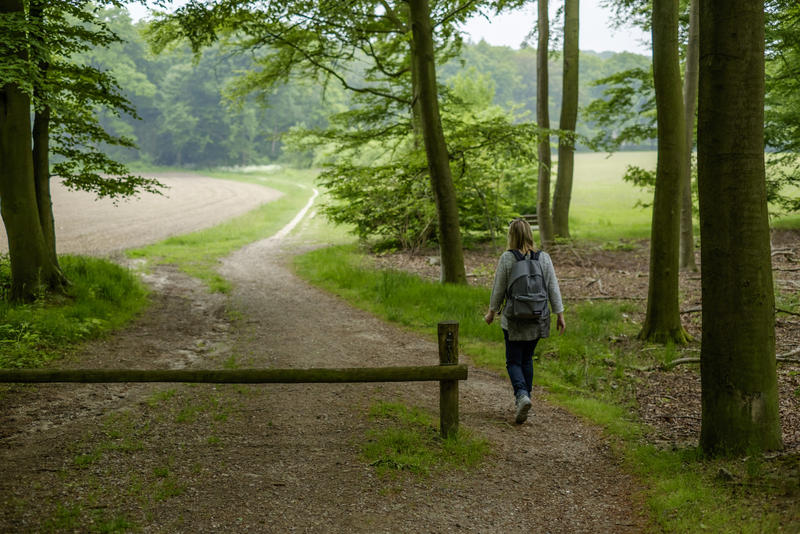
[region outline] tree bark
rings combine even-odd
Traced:
[[[37,209],[48,256],[47,260],[53,265],[52,274],[49,279],[42,280],[49,290],[62,292],[67,282],[59,266],[56,247],[56,238],[50,186],[49,143],[51,109],[44,101],[45,95],[42,87],[34,87],[34,96],[36,107],[34,118],[32,134],[33,140],[32,155],[33,159],[33,174],[37,203]],[[44,23],[44,1],[35,1],[30,3],[30,15],[32,23],[41,27]],[[45,80],[49,70],[49,63],[47,57],[41,57],[38,63],[39,74]],[[39,42],[40,54],[46,55],[46,44]]]
[[[49,162],[49,132],[50,110],[45,105],[41,111],[35,111],[33,129],[33,146],[32,150],[33,166],[33,177],[36,200],[36,206],[48,261],[51,267],[48,271],[50,276],[42,279],[42,283],[46,286],[48,290],[62,292],[67,284],[67,280],[59,266],[56,248],[56,237],[50,185]]]
[[[430,8],[428,0],[409,0],[409,6],[413,39],[412,50],[412,59],[418,85],[414,90],[414,98],[418,100],[421,124],[431,183],[434,194],[438,215],[441,258],[442,282],[449,283],[465,284],[466,280],[457,201],[449,161],[449,156],[444,137],[438,103],[432,25],[430,19]]]
[[[564,17],[565,22],[564,27],[562,103],[559,129],[563,131],[575,132],[578,108],[579,78],[579,0],[565,0]],[[558,159],[558,171],[553,200],[553,207],[552,211],[554,236],[566,238],[570,237],[569,226],[569,211],[573,184],[574,166],[574,150],[575,146],[574,137],[563,137],[559,138]]]
[[[678,46],[678,0],[654,0],[652,26],[654,80],[656,97],[658,140],[657,170],[651,233],[650,269],[647,314],[639,338],[662,343],[672,342],[684,344],[689,338],[680,321],[679,304],[679,220],[682,178],[686,146]]]
[[[0,210],[8,238],[12,283],[10,298],[16,301],[29,301],[35,299],[43,287],[43,281],[49,280],[57,270],[49,259],[39,218],[33,168],[30,111],[30,97],[16,83],[6,83],[0,90],[0,179]],[[23,12],[22,0],[1,0],[0,13]],[[6,38],[23,41],[26,36],[15,34]]]
[[[694,145],[694,129],[699,67],[699,0],[691,0],[690,7],[690,17],[688,43],[685,64],[684,87],[684,109],[686,140],[686,155],[684,161],[683,187],[681,197],[680,248],[680,269],[688,271],[698,271],[694,251],[693,213],[691,180],[692,156],[692,149]]]
[[[703,314],[703,328],[701,352],[702,418],[700,442],[705,453],[746,453],[782,448],[775,357],[774,300],[765,181],[764,144],[764,0],[702,0],[700,6],[700,59],[698,149]]]
[[[537,213],[541,246],[545,250],[553,245],[553,223],[550,211],[550,187],[551,165],[550,140],[549,136],[545,131],[550,129],[549,116],[549,85],[548,64],[549,35],[548,0],[538,0],[538,13],[537,86],[537,124],[542,131],[538,145],[538,159]]]

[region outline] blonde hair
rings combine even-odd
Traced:
[[[528,222],[523,219],[517,218],[510,223],[508,233],[508,248],[518,250],[524,254],[528,252],[535,251],[535,247],[532,230]]]

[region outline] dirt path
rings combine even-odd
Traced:
[[[636,482],[623,472],[605,439],[572,416],[544,402],[536,390],[531,418],[525,425],[513,425],[509,387],[502,376],[471,368],[469,380],[461,385],[461,423],[491,443],[492,454],[478,469],[420,478],[404,475],[381,479],[359,454],[367,430],[375,424],[367,418],[368,407],[379,400],[396,401],[437,411],[438,384],[210,386],[94,386],[54,385],[29,388],[15,387],[0,394],[0,463],[4,474],[0,483],[0,532],[84,531],[115,523],[149,532],[638,532],[643,528]],[[228,300],[206,294],[198,284],[172,269],[160,269],[152,280],[158,291],[154,308],[127,331],[89,347],[71,366],[146,367],[256,367],[367,366],[432,364],[438,360],[433,340],[422,339],[380,321],[302,282],[287,269],[288,258],[303,245],[284,239],[265,239],[227,257],[221,271],[236,287]]]

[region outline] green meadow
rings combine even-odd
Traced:
[[[570,214],[570,229],[573,238],[581,240],[603,241],[649,238],[652,209],[640,206],[641,202],[649,204],[652,200],[652,193],[633,186],[622,179],[628,164],[650,170],[655,170],[657,153],[653,151],[643,152],[622,152],[609,155],[602,153],[577,153],[575,157],[575,173]]]

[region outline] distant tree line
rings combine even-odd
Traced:
[[[284,137],[293,127],[320,128],[328,126],[328,117],[349,108],[351,96],[332,83],[325,88],[294,76],[272,88],[269,94],[249,95],[252,88],[238,76],[251,68],[258,55],[236,53],[218,44],[196,56],[186,45],[171,46],[157,54],[151,52],[146,37],[150,24],[147,20],[134,23],[125,9],[107,9],[104,14],[105,23],[124,41],[105,48],[99,47],[85,53],[89,63],[101,70],[111,70],[141,120],[128,116],[104,116],[101,123],[111,132],[131,138],[139,148],[107,147],[111,156],[126,162],[140,161],[157,165],[191,166],[246,165],[280,160],[292,164],[307,165],[312,163],[311,153],[286,154]],[[493,94],[491,103],[513,113],[516,121],[533,121],[536,113],[536,48],[524,47],[518,50],[482,43],[465,43],[460,53],[439,68],[439,80],[446,85],[471,72],[480,72],[486,77]],[[604,86],[594,86],[591,82],[634,68],[648,69],[649,57],[629,53],[581,52],[579,106],[584,107],[603,96]],[[562,68],[560,56],[553,52],[550,61],[550,114],[559,116],[562,88]],[[597,128],[579,117],[577,132],[587,138],[597,134]],[[654,149],[654,139],[623,143],[625,149]],[[578,149],[586,150],[586,144],[578,142]],[[357,78],[364,73],[354,72],[351,76]]]

